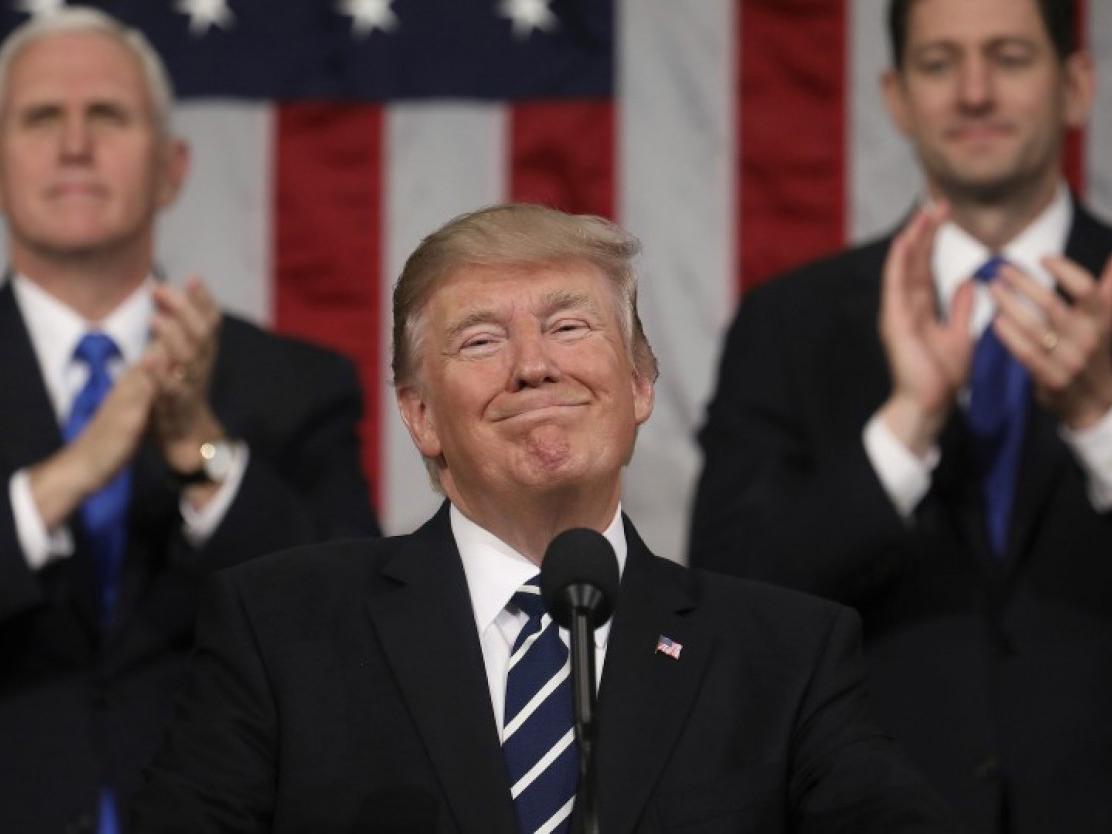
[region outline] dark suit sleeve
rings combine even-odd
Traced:
[[[380,535],[362,472],[357,430],[362,414],[362,396],[352,364],[338,355],[296,343],[282,342],[278,353],[267,341],[255,343],[256,355],[225,371],[229,387],[237,390],[216,402],[219,413],[222,399],[232,402],[220,416],[231,433],[247,442],[251,457],[234,499],[213,535],[196,552],[179,542],[179,556],[205,572],[238,563],[254,556],[314,541]],[[240,401],[250,403],[250,410],[235,407]],[[261,403],[272,413],[258,412]]]
[[[958,830],[951,813],[889,738],[877,729],[870,718],[857,614],[841,608],[832,623],[801,705],[792,742],[792,774],[788,788],[795,832],[836,832],[921,834]]]
[[[237,589],[227,574],[217,574],[209,583],[199,614],[189,683],[178,704],[172,728],[162,748],[147,771],[148,781],[131,806],[132,827],[139,834],[244,834],[269,831],[274,802],[277,743],[276,710],[267,681],[265,665]]]
[[[0,484],[0,623],[11,617],[43,602],[43,593],[39,583],[27,562],[18,539],[10,496],[9,485],[10,473]]]
[[[789,284],[759,288],[741,306],[727,338],[715,393],[699,438],[705,463],[698,485],[691,530],[690,559],[693,566],[776,582],[856,605],[879,588],[901,565],[899,553],[911,542],[910,531],[889,500],[864,450],[861,433],[875,405],[866,404],[846,424],[838,424],[847,409],[830,407],[848,397],[866,401],[860,378],[830,379],[837,362],[832,341],[853,338],[870,347],[876,333],[833,333],[803,294],[809,288]]]

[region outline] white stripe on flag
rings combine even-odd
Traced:
[[[522,708],[504,728],[502,739],[503,745],[514,734],[535,711],[540,704],[558,687],[570,676],[570,659],[561,668],[557,673],[552,676]]]
[[[511,787],[511,795],[514,800],[562,753],[568,748],[574,739],[574,729],[569,729],[561,739],[525,774]]]
[[[269,324],[272,320],[271,285],[272,260],[271,255],[273,118],[270,104],[240,102],[180,104],[174,113],[174,131],[191,143],[191,168],[179,201],[168,209],[158,227],[159,263],[171,281],[180,282],[193,273],[201,277],[224,308],[259,323]]]
[[[620,0],[617,6],[620,34],[617,75],[621,89],[618,117],[618,220],[644,243],[639,300],[643,321],[661,366],[653,415],[640,433],[633,461],[624,480],[623,504],[637,523],[641,534],[658,553],[679,560],[685,557],[688,501],[700,460],[693,436],[712,387],[722,332],[732,314],[735,295],[735,65],[735,4],[727,0],[704,0],[686,5],[681,26],[674,0]]]
[[[883,100],[879,78],[891,63],[885,19],[888,0],[851,0],[848,10],[847,73],[848,100],[847,175],[847,233],[854,242],[890,231],[908,211],[922,183],[911,147],[892,125]]]
[[[506,199],[506,116],[501,105],[459,104],[410,104],[393,106],[386,111],[385,157],[384,247],[382,384],[390,389],[391,289],[406,259],[422,238],[457,214]],[[383,507],[379,516],[385,532],[392,534],[412,531],[430,516],[442,499],[431,490],[422,461],[400,419],[391,390],[383,399],[382,436]]]
[[[1096,99],[1086,141],[1087,202],[1105,218],[1112,220],[1112,3],[1107,0],[1090,0],[1087,4],[1090,16],[1087,25],[1091,47],[1097,66]]]

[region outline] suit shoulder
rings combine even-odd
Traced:
[[[870,285],[879,278],[891,238],[885,237],[820,258],[774,276],[746,294],[741,305],[796,304],[805,299],[816,299],[822,303],[828,303],[829,295],[840,295]]]
[[[221,334],[221,363],[233,367],[248,364],[265,365],[272,369],[282,369],[287,374],[296,374],[309,382],[333,379],[354,379],[354,364],[349,359],[330,349],[301,339],[269,331],[234,315],[224,313]]]
[[[381,564],[395,552],[402,537],[387,538],[357,538],[306,545],[269,554],[223,570],[218,581],[230,585],[246,607],[253,612],[253,619],[311,622],[327,617],[331,612],[350,610],[378,575]]]
[[[658,561],[657,569],[665,582],[685,587],[702,615],[711,617],[722,631],[739,630],[739,634],[759,625],[763,634],[793,634],[810,631],[824,634],[834,620],[841,617],[858,620],[856,612],[836,602],[782,586],[696,568],[689,568],[655,557]]]

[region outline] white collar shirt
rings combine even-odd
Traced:
[[[514,641],[528,619],[524,612],[508,610],[507,606],[516,590],[539,572],[539,567],[492,534],[468,518],[453,505],[449,508],[451,528],[462,562],[481,646],[495,720],[500,736],[502,732],[504,700],[509,658]],[[627,550],[620,504],[613,518],[603,534],[614,548],[620,575],[624,570]],[[596,661],[596,688],[601,678],[610,628],[610,621],[595,629]],[[560,637],[567,645],[570,639],[566,629],[560,628]]]

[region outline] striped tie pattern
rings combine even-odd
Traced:
[[[577,781],[577,749],[574,732],[569,652],[559,635],[557,624],[543,610],[538,575],[520,588],[509,603],[529,616],[512,649],[507,679],[502,743],[511,783],[511,792],[521,834],[565,834],[569,828]]]

